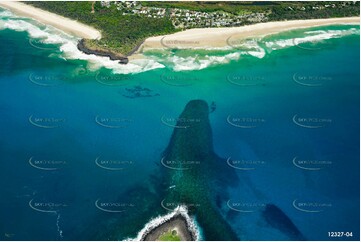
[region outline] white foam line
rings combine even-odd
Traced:
[[[11,11],[23,16],[32,18],[42,23],[51,25],[71,34],[75,34],[77,36],[82,38],[95,39],[100,39],[101,35],[100,31],[92,27],[62,16],[26,4],[14,1],[4,1],[0,2],[0,6],[7,8]]]
[[[25,19],[17,19],[15,15],[10,15],[15,18],[4,19],[4,16],[0,16],[0,29],[9,29],[21,32],[27,32],[30,38],[37,39],[39,43],[48,44],[59,44],[60,55],[51,55],[57,57],[64,58],[67,60],[84,60],[88,61],[88,69],[95,71],[102,67],[110,69],[116,74],[133,74],[160,68],[164,68],[165,66],[153,60],[145,59],[140,59],[132,60],[126,65],[119,64],[118,61],[113,61],[108,58],[94,55],[88,55],[78,50],[77,46],[78,38],[71,36],[56,29],[50,26],[39,26],[30,22]],[[5,14],[5,16],[9,16],[9,14]]]
[[[57,218],[56,222],[57,230],[60,238],[62,239],[63,237],[63,232],[60,227],[60,218],[61,216],[59,212]]]
[[[200,240],[201,239],[200,230],[196,224],[196,223],[188,214],[188,210],[186,206],[182,205],[176,208],[171,212],[163,216],[159,216],[155,218],[148,222],[145,226],[138,234],[136,238],[133,239],[129,238],[125,240],[128,241],[141,241],[149,232],[168,221],[174,217],[178,215],[181,215],[186,219],[188,228],[193,235],[196,241]]]
[[[0,12],[0,17],[13,17],[14,15],[9,11],[5,9],[4,10]],[[0,10],[2,10],[1,8]]]
[[[350,35],[359,34],[359,29],[358,31],[356,28],[352,28],[348,30],[322,30],[308,31],[304,33],[307,34],[313,34],[315,35],[311,35],[300,38],[288,39],[283,40],[271,41],[265,43],[267,47],[272,48],[273,50],[280,49],[276,47],[280,47],[283,48],[293,46],[296,44],[312,42],[321,42],[319,41],[335,38],[339,38]]]
[[[245,42],[240,49],[236,48],[234,52],[222,56],[209,54],[204,56],[196,55],[185,57],[178,56],[171,53],[162,54],[162,57],[150,55],[149,60],[144,56],[143,58],[130,60],[129,64],[123,65],[119,64],[118,61],[113,61],[108,58],[94,55],[88,55],[78,50],[77,45],[78,39],[50,26],[40,26],[29,19],[20,19],[7,10],[0,11],[0,29],[11,29],[17,31],[26,31],[32,39],[37,39],[38,43],[51,44],[58,44],[60,52],[49,55],[49,57],[53,57],[62,58],[66,60],[84,60],[88,62],[87,68],[94,71],[104,67],[112,70],[114,74],[133,74],[161,68],[165,68],[165,65],[169,65],[174,71],[188,71],[204,69],[215,65],[226,64],[233,60],[238,60],[244,55],[250,55],[261,59],[266,55],[267,51],[276,50],[296,45],[297,44],[309,42],[316,42],[332,38],[340,38],[347,35],[359,34],[359,30],[355,28],[344,30],[309,30],[304,33],[309,35],[301,38],[278,40],[265,42],[266,50],[253,41]],[[206,50],[225,50],[231,48],[228,46],[224,48],[206,48]]]
[[[250,55],[262,59],[267,54],[266,49],[263,48],[256,43],[252,41],[244,44],[240,50],[223,56],[206,55],[205,57],[201,57],[197,56],[193,57],[182,57],[174,55],[175,56],[170,55],[166,57],[166,61],[173,64],[173,71],[179,71],[200,70],[208,67],[213,65],[224,64],[228,63],[233,60],[237,60],[241,58],[242,55]],[[336,38],[340,38],[348,35],[359,34],[359,30],[355,28],[352,28],[347,30],[323,30],[307,31],[306,33],[315,35],[306,36],[301,38],[288,39],[282,40],[271,41],[265,42],[266,47],[272,50],[276,50],[293,46],[297,44],[311,42],[317,42],[328,39]],[[163,60],[159,59],[157,60],[160,62]]]

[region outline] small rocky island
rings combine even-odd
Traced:
[[[133,240],[140,241],[196,241],[200,239],[199,229],[197,227],[194,221],[194,219],[189,216],[187,207],[183,205],[178,207],[170,213],[156,218],[147,223],[145,227],[139,232],[138,236]]]
[[[142,239],[143,240],[148,241],[171,240],[189,241],[193,241],[195,240],[194,236],[188,228],[187,221],[183,216],[179,214],[166,221],[155,228],[146,233]]]

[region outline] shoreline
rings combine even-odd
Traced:
[[[161,235],[167,232],[172,231],[177,231],[177,235],[181,238],[182,241],[194,241],[195,239],[194,235],[189,231],[187,221],[181,214],[178,214],[156,227],[144,234],[141,240],[148,241],[154,241],[158,240]]]
[[[140,241],[149,240],[153,241],[159,238],[164,232],[168,232],[171,230],[176,230],[178,235],[181,236],[183,241],[187,240],[191,240],[196,241],[201,239],[200,229],[196,224],[194,220],[189,216],[187,207],[182,205],[176,208],[171,212],[165,215],[154,218],[147,222],[141,231],[140,230],[135,238],[129,238],[125,241]]]
[[[19,2],[0,2],[0,7],[8,9],[17,15],[32,18],[41,23],[49,25],[82,39],[77,46],[79,50],[86,54],[91,54],[108,57],[112,60],[119,60],[119,64],[126,64],[132,60],[147,58],[142,53],[148,50],[161,49],[206,49],[231,47],[228,41],[231,37],[238,41],[250,38],[261,38],[270,35],[292,30],[322,26],[351,24],[360,25],[360,17],[348,17],[338,18],[318,19],[296,20],[271,22],[259,23],[237,27],[201,28],[190,29],[166,35],[156,36],[146,38],[143,43],[139,44],[127,55],[106,50],[89,48],[86,44],[86,39],[101,39],[101,33],[94,28],[71,19]]]
[[[96,48],[93,49],[86,46],[86,41],[85,39],[81,39],[78,43],[77,46],[78,50],[82,51],[84,53],[89,55],[93,54],[98,56],[107,57],[111,59],[109,60],[114,60],[118,61],[119,64],[127,64],[129,61],[128,57],[118,53],[107,50]]]
[[[259,23],[251,25],[247,25],[239,27],[219,28],[199,28],[191,29],[167,35],[150,37],[145,40],[140,48],[144,51],[155,49],[175,48],[194,49],[220,48],[230,46],[227,42],[229,38],[234,37],[235,39],[260,38],[270,35],[292,30],[316,27],[320,26],[353,24],[358,25],[360,24],[360,17],[355,17],[334,18],[324,19],[319,19],[297,20],[283,21]]]
[[[4,8],[9,10],[17,15],[32,18],[46,25],[50,25],[67,33],[81,38],[92,39],[101,39],[101,32],[98,30],[92,27],[79,22],[47,11],[23,3],[17,2],[0,2],[0,7]]]

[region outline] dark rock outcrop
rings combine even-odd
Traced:
[[[78,49],[84,53],[89,55],[92,54],[105,57],[109,57],[112,60],[119,60],[119,63],[122,64],[126,64],[130,61],[129,60],[127,57],[117,53],[110,51],[98,49],[92,49],[86,46],[85,39],[82,39],[78,42],[77,47]]]
[[[176,201],[187,206],[190,213],[195,215],[198,223],[202,229],[205,240],[239,240],[236,234],[233,230],[230,225],[221,214],[217,205],[217,195],[221,190],[225,191],[227,187],[237,184],[238,178],[234,170],[226,165],[226,161],[217,156],[213,150],[213,140],[211,126],[209,120],[209,108],[207,103],[202,100],[192,100],[187,105],[179,117],[168,146],[164,153],[164,159],[166,164],[172,164],[173,168],[165,167],[162,172],[167,178],[167,183],[176,186],[166,195],[166,201]],[[217,183],[221,186],[217,188]]]
[[[265,220],[269,225],[285,234],[292,240],[306,240],[302,234],[299,230],[287,215],[279,208],[276,205],[272,204],[267,204],[262,214]]]

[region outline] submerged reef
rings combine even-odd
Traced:
[[[234,170],[226,165],[226,161],[217,156],[214,152],[213,147],[213,143],[212,132],[209,120],[209,108],[207,103],[202,100],[193,100],[188,103],[178,119],[168,146],[164,152],[162,165],[166,164],[161,171],[165,177],[165,182],[173,188],[168,191],[164,200],[164,204],[182,204],[188,208],[190,214],[195,216],[199,225],[202,228],[204,240],[238,240],[236,234],[226,220],[222,216],[216,203],[218,194],[224,194],[219,197],[224,197],[228,186],[235,186],[238,182],[238,178]]]
[[[266,222],[272,227],[278,230],[286,235],[292,240],[302,240],[300,241],[306,240],[305,238],[299,230],[294,224],[291,220],[280,208],[273,204],[267,204],[262,214]]]
[[[240,239],[237,235],[242,231],[234,231],[227,218],[223,206],[229,198],[228,189],[239,187],[239,178],[234,169],[228,165],[226,160],[221,158],[214,153],[212,130],[209,120],[210,108],[204,100],[191,100],[185,107],[173,126],[173,132],[166,148],[160,157],[159,170],[149,177],[149,183],[147,187],[134,186],[134,189],[130,189],[121,195],[119,199],[130,198],[129,203],[134,204],[132,208],[122,214],[122,220],[113,220],[114,224],[106,223],[102,224],[103,232],[94,237],[99,239],[124,240],[156,240],[173,238],[184,240],[234,241]],[[271,227],[285,234],[292,240],[304,240],[303,235],[285,213],[275,205],[269,203],[261,213],[261,218]]]

